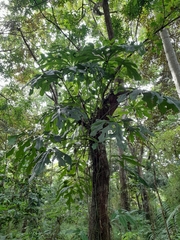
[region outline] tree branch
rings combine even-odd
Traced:
[[[8,101],[9,101],[9,99],[1,93],[0,92],[0,96],[1,96]]]
[[[108,0],[103,0],[103,5],[102,3],[104,15],[107,31],[109,40],[112,40],[114,38],[114,34],[111,20],[109,8]]]
[[[46,16],[42,11],[40,7],[38,7],[41,14],[46,20],[57,28],[65,37],[79,52],[79,47],[76,46],[76,45],[67,35],[61,28],[58,23],[55,15],[53,7],[51,8],[52,10],[52,15],[54,19],[54,21],[53,21]],[[37,3],[36,0],[33,1],[36,3]]]
[[[20,27],[18,27],[17,30],[19,31],[22,38],[25,44],[31,55],[36,63],[38,63],[38,61],[35,55],[29,45],[26,39],[25,38],[25,37]]]
[[[106,99],[105,98],[102,105],[102,109],[101,107],[97,112],[97,116],[96,114],[95,119],[99,119],[108,120],[108,116],[112,116],[115,111],[119,105],[118,98],[120,95],[125,94],[130,95],[128,94],[132,91],[128,90],[124,90],[120,92],[119,92],[116,94],[113,93],[113,92],[108,95]]]
[[[34,60],[39,66],[43,74],[47,74],[46,73],[40,66],[38,60],[33,52],[26,39],[21,29],[22,28],[17,28],[18,32],[19,31],[24,43],[29,51]],[[55,105],[59,104],[58,103],[58,97],[56,88],[54,84],[52,83],[50,83],[50,88],[52,93],[52,97],[51,97],[48,95],[46,96],[50,97],[50,99],[54,101]]]
[[[170,25],[177,20],[180,19],[180,16],[177,16],[177,17],[171,20],[167,23],[163,25],[154,32],[154,34],[156,34],[160,32],[162,30],[169,25]],[[149,38],[148,38],[144,40],[143,43],[145,43],[149,41]]]

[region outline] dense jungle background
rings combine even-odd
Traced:
[[[0,31],[0,239],[65,240],[176,240],[180,239],[180,88],[180,0],[76,0],[12,0],[1,2]]]

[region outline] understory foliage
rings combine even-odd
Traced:
[[[7,83],[0,92],[0,205],[0,239],[42,239],[120,240],[143,240],[180,239],[180,200],[178,196],[179,180],[180,129],[179,128],[180,104],[163,50],[159,33],[163,28],[173,26],[172,35],[175,52],[179,44],[179,1],[136,1],[132,0],[119,2],[103,0],[102,3],[91,1],[48,1],[30,0],[22,1],[15,0],[2,4],[5,11],[1,25],[0,45],[1,55],[0,69],[3,81]]]

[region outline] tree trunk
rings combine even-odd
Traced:
[[[150,206],[149,201],[148,193],[144,185],[141,185],[140,190],[141,188],[141,192],[142,204],[146,219],[150,221],[151,222]],[[138,159],[138,161],[141,165],[142,164],[142,160],[144,149],[143,145],[142,147],[141,145],[140,152]],[[141,178],[143,178],[143,176],[142,167],[140,166],[138,166],[138,173]]]
[[[127,179],[127,175],[126,171],[123,167],[119,165],[119,169],[120,183],[121,188],[120,191],[120,207],[125,210],[130,211],[130,204],[128,190]],[[129,221],[127,225],[129,231],[131,231],[131,226]]]
[[[121,208],[126,210],[129,211],[130,211],[129,195],[128,194],[127,178],[126,171],[123,167],[119,166],[120,183],[121,188],[120,191],[120,202]]]
[[[92,144],[90,142],[91,156],[93,168],[92,183],[92,199],[90,212],[89,225],[89,240],[109,240],[111,239],[110,234],[110,224],[108,216],[108,203],[109,183],[110,171],[106,152],[105,145],[101,143],[99,143],[97,148],[95,149],[92,148]]]
[[[153,163],[153,167],[154,183],[155,189],[159,202],[161,210],[164,223],[167,234],[168,240],[172,240],[170,231],[168,221],[167,223],[166,214],[164,208],[163,203],[161,199],[161,198],[157,185],[156,175],[156,171],[154,161]]]
[[[93,173],[92,178],[92,198],[90,211],[89,224],[89,240],[111,240],[110,229],[110,224],[108,214],[108,204],[109,186],[110,172],[105,145],[106,144],[98,143],[98,147],[94,149],[92,146],[92,142],[90,140],[90,154],[91,156]],[[102,99],[104,100],[102,108],[98,110],[95,119],[104,119],[108,120],[107,115],[112,116],[118,105],[117,97],[118,99],[118,94],[111,93],[106,99]],[[111,20],[109,8],[108,0],[103,0],[102,5],[104,13],[105,22],[107,30],[109,40],[112,40],[114,36]],[[97,138],[98,140],[98,135]]]
[[[147,191],[143,185],[141,188],[141,194],[143,209],[145,214],[145,218],[151,222],[152,222],[151,219],[150,209],[149,204],[149,199]]]
[[[172,45],[171,40],[169,36],[169,34],[167,29],[163,29],[160,33],[160,37],[161,37],[165,53],[168,63],[171,74],[176,87],[177,92],[180,99],[180,65],[178,61],[177,57]]]
[[[120,165],[119,164],[119,169],[120,185],[120,202],[121,208],[126,210],[129,211],[130,211],[130,205],[128,192],[127,177],[126,170]],[[118,149],[120,158],[122,157],[123,152],[119,147]]]
[[[90,141],[90,154],[92,162],[92,168],[93,172],[92,179],[92,198],[90,210],[89,223],[89,240],[111,240],[110,231],[110,224],[108,214],[108,202],[109,186],[110,172],[108,160],[105,145],[104,143],[98,143],[98,146],[94,149],[92,145],[94,141]],[[120,93],[115,94],[111,93],[104,99],[102,108],[98,109],[97,113],[94,119],[96,120],[98,119],[109,120],[108,116],[112,116],[114,112],[118,107],[118,103],[117,99]],[[99,131],[95,137],[97,142],[99,141],[99,136],[100,132]]]
[[[145,214],[146,219],[150,221],[151,222],[150,206],[149,201],[148,193],[144,185],[140,185],[140,191],[142,202],[142,207]],[[139,162],[142,166],[142,161],[144,150],[143,144],[142,146],[137,143],[137,145],[133,147],[130,144],[129,147],[131,152],[133,156],[137,156],[138,163]],[[140,166],[137,167],[138,173],[138,175],[142,178],[143,178],[143,174],[142,167]],[[141,209],[140,204],[141,203],[138,203],[139,207],[139,211]]]

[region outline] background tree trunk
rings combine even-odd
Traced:
[[[121,189],[120,192],[120,202],[121,208],[126,210],[129,211],[130,211],[130,206],[128,193],[127,178],[126,171],[123,167],[119,166],[120,182]]]
[[[93,166],[92,185],[92,199],[90,211],[89,226],[89,240],[109,240],[111,239],[110,234],[110,224],[108,216],[108,210],[107,212],[108,205],[109,183],[110,171],[106,152],[105,145],[101,143],[99,143],[97,148],[95,149],[92,148],[92,144],[90,144],[91,153],[91,157]]]
[[[176,87],[177,92],[180,99],[180,65],[177,58],[176,54],[173,48],[169,34],[167,29],[164,28],[160,33],[160,37],[161,37],[165,53],[168,63],[171,74]]]
[[[142,185],[140,186],[141,192],[141,196],[143,209],[145,214],[146,219],[150,221],[151,222],[150,205],[149,200],[148,193],[144,185]],[[138,161],[141,165],[143,164],[142,161],[144,150],[144,146],[139,146],[139,151],[140,153],[138,157]],[[140,166],[138,166],[138,173],[141,178],[143,178],[143,174],[142,167]]]
[[[128,192],[127,175],[126,170],[120,165],[119,164],[119,169],[120,185],[121,189],[120,190],[120,204],[121,208],[126,210],[129,211],[130,211],[130,205]],[[123,153],[121,149],[119,148],[118,149],[120,158],[121,157]]]

